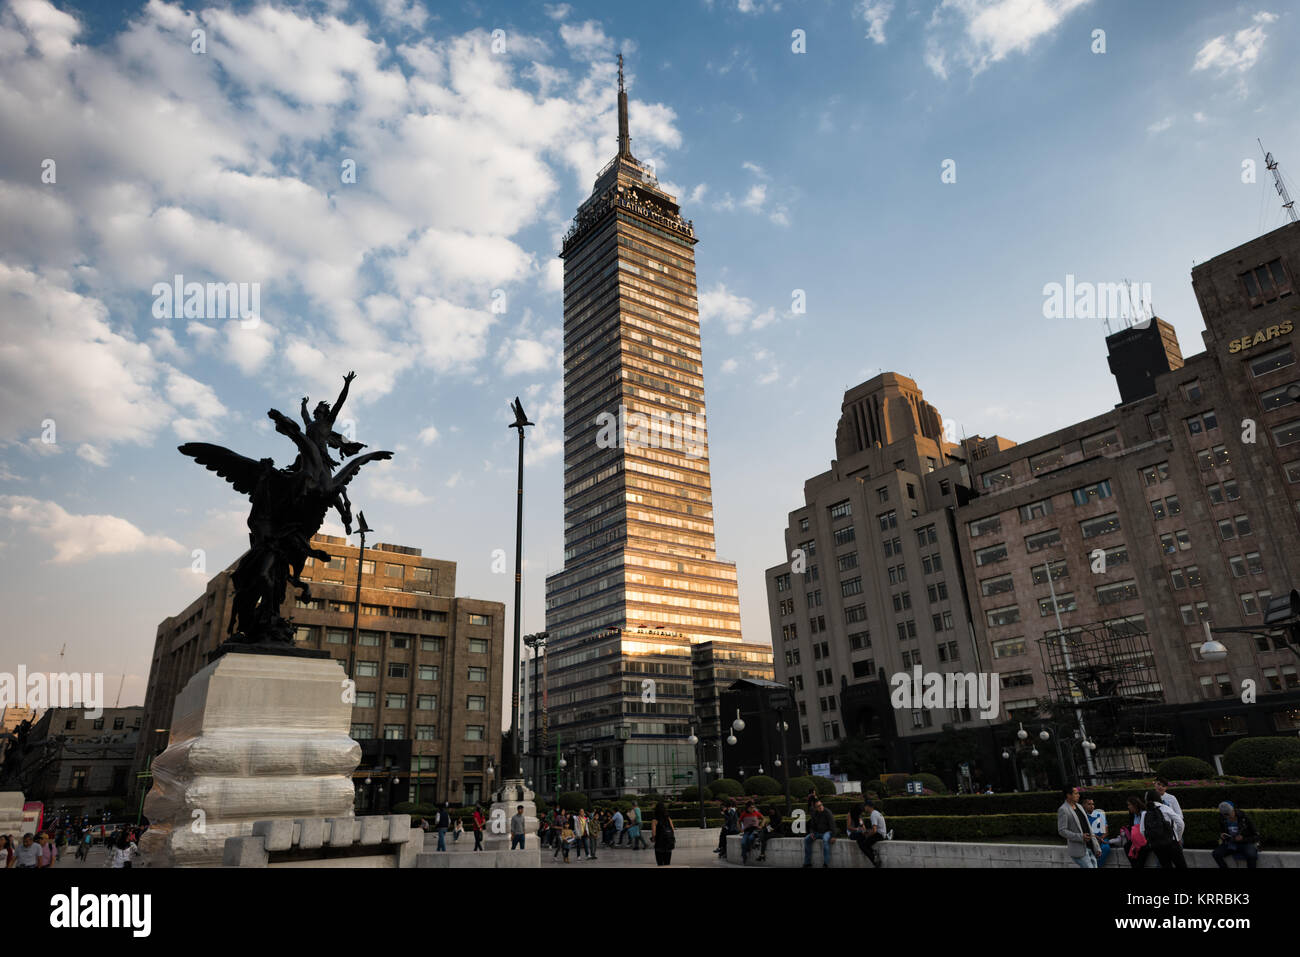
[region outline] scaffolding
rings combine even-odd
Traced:
[[[1052,701],[1051,710],[1061,721],[1074,714],[1086,724],[1090,738],[1097,744],[1096,771],[1100,777],[1113,778],[1149,772],[1149,761],[1166,756],[1172,736],[1163,719],[1151,712],[1166,702],[1149,635],[1143,624],[1130,620],[1100,622],[1047,632],[1038,643]]]

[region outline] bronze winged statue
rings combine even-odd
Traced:
[[[330,555],[310,545],[331,506],[338,511],[347,532],[351,534],[351,505],[346,492],[347,485],[367,462],[392,458],[392,452],[382,451],[363,454],[334,471],[337,462],[329,455],[332,447],[348,458],[365,446],[346,440],[332,429],[355,373],[347,373],[342,392],[333,407],[322,401],[309,420],[303,398],[304,428],[275,409],[267,411],[277,431],[289,437],[298,448],[298,456],[289,468],[276,468],[272,459],[253,460],[220,446],[204,443],[185,443],[178,450],[220,476],[252,501],[248,523],[250,546],[233,573],[234,601],[227,629],[231,643],[268,645],[293,643],[292,624],[279,614],[290,583],[299,589],[301,599],[310,599],[310,590],[300,577],[308,556],[328,562]]]

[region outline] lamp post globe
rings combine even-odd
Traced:
[[[1224,644],[1214,639],[1213,638],[1201,645],[1199,652],[1201,659],[1205,661],[1215,662],[1226,659],[1228,655],[1228,649]]]

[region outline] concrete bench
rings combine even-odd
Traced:
[[[874,846],[884,868],[979,868],[983,867],[1058,868],[1075,866],[1069,857],[1065,845],[895,841],[881,841]],[[782,837],[768,841],[765,862],[757,861],[757,842],[751,850],[748,866],[771,867],[803,867],[804,837]],[[832,844],[831,868],[872,868],[871,864],[853,840],[840,835]],[[1259,855],[1258,866],[1272,868],[1300,868],[1300,852],[1270,852],[1266,850]],[[1184,852],[1189,868],[1216,868],[1210,850],[1188,850]],[[726,864],[739,866],[741,861],[741,836],[728,836]],[[1108,857],[1105,867],[1128,867],[1120,849],[1114,849]],[[823,860],[821,839],[813,840],[811,863],[820,868]],[[1229,858],[1228,867],[1245,867],[1245,861]],[[1148,861],[1148,867],[1156,863],[1153,855]]]
[[[415,867],[420,868],[447,869],[454,868],[486,868],[490,869],[507,868],[537,868],[541,866],[541,853],[534,840],[532,847],[527,847],[521,850],[496,850],[466,853],[425,851],[418,854]]]

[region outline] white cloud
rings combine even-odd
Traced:
[[[1168,130],[1174,123],[1174,116],[1167,116],[1147,126],[1147,132],[1151,134],[1157,134]]]
[[[858,6],[858,13],[867,22],[868,30],[866,36],[877,44],[882,44],[886,43],[885,26],[894,8],[893,0],[861,0]]]
[[[1244,73],[1251,69],[1258,60],[1267,37],[1262,25],[1274,22],[1277,18],[1276,14],[1261,11],[1255,14],[1251,21],[1256,25],[1241,29],[1231,36],[1225,34],[1212,38],[1197,53],[1193,67],[1194,71],[1213,69],[1221,75],[1233,72]]]
[[[181,544],[167,537],[147,535],[129,521],[112,515],[77,515],[69,513],[56,503],[25,496],[0,496],[0,517],[28,527],[39,537],[53,546],[55,553],[51,561],[57,564],[74,563],[105,555],[115,555],[147,551],[173,553],[185,551]]]
[[[562,24],[559,31],[562,41],[574,55],[588,59],[609,58],[615,44],[606,36],[598,21],[588,20],[577,26]]]
[[[439,432],[437,428],[431,425],[421,430],[418,434],[418,439],[421,443],[426,445],[431,444],[437,440],[439,436]]]
[[[83,443],[77,447],[77,455],[84,460],[98,467],[106,467],[108,464],[108,460],[104,453],[94,446],[88,443]]]
[[[699,313],[702,322],[722,321],[727,333],[735,335],[747,330],[753,331],[764,327],[777,320],[776,310],[772,308],[756,314],[753,301],[728,290],[725,284],[719,282],[699,295]]]
[[[727,358],[722,363],[720,367],[720,372],[724,374],[729,374],[735,372],[738,367],[738,361],[734,358]]]
[[[541,372],[554,367],[557,354],[554,348],[536,340],[520,338],[504,341],[497,357],[503,364],[503,373],[508,376],[521,374]]]
[[[945,80],[949,74],[948,64],[950,58],[964,65],[974,74],[980,73],[991,64],[1002,61],[1010,53],[1028,53],[1038,40],[1053,33],[1063,20],[1091,0],[942,0],[929,21],[925,62],[936,75]]]
[[[366,488],[369,495],[395,504],[407,506],[416,506],[430,503],[433,499],[411,484],[402,481],[381,467],[390,464],[386,462],[373,468],[367,476]]]
[[[570,5],[566,3],[560,3],[556,4],[544,4],[544,10],[547,16],[556,20],[564,20],[570,13],[572,9]]]

